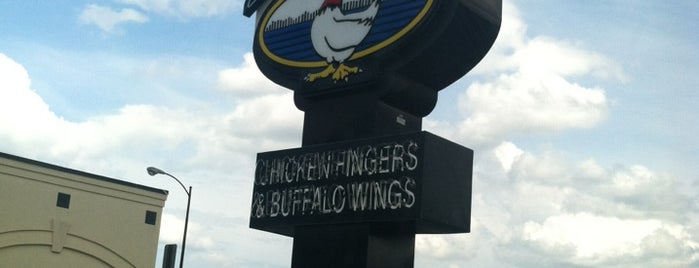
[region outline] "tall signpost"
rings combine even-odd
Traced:
[[[245,0],[244,15],[250,16],[257,12],[253,51],[258,67],[271,80],[294,91],[294,102],[305,113],[301,148],[259,153],[257,157],[250,222],[251,228],[294,237],[291,268],[329,267],[350,268],[370,268],[413,267],[415,234],[435,234],[466,233],[470,231],[470,216],[473,151],[469,149],[422,130],[422,118],[430,113],[436,104],[438,92],[464,75],[480,61],[491,47],[500,29],[502,0]]]

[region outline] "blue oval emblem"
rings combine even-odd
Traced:
[[[291,67],[311,68],[332,67],[337,74],[337,68],[348,68],[347,72],[352,73],[354,67],[348,67],[343,63],[365,57],[383,49],[401,38],[413,29],[425,16],[434,0],[276,0],[263,16],[257,31],[257,40],[262,51],[268,58],[279,64]],[[306,77],[307,81],[312,81],[314,77]],[[346,77],[339,77],[335,80],[346,79]]]

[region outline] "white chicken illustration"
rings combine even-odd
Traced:
[[[349,74],[355,74],[361,71],[358,67],[351,67],[344,64],[346,60],[352,56],[358,46],[370,31],[379,8],[380,0],[373,0],[365,10],[345,14],[342,8],[342,4],[343,0],[324,0],[311,26],[311,35],[313,47],[317,53],[325,59],[327,66],[323,71],[316,73],[308,74],[304,80],[311,82],[332,76],[333,81],[348,80]]]

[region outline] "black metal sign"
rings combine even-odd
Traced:
[[[500,25],[501,0],[460,1],[455,0],[267,0],[268,4],[259,15],[255,33],[253,50],[258,66],[265,75],[273,81],[296,92],[296,105],[305,112],[309,99],[328,96],[362,94],[374,95],[394,106],[418,116],[425,116],[431,111],[436,101],[437,92],[466,74],[486,53],[496,38]],[[246,5],[259,5],[258,1],[247,0]]]
[[[258,154],[250,220],[250,227],[291,236],[294,226],[325,224],[369,222],[414,222],[418,233],[440,233],[469,232],[472,151],[427,132],[418,133],[306,147]]]
[[[294,237],[292,267],[385,268],[413,267],[415,233],[461,233],[470,231],[470,215],[473,151],[427,132],[422,132],[422,118],[430,113],[436,104],[438,92],[466,74],[484,57],[498,35],[502,16],[502,0],[246,0],[243,13],[248,17],[257,11],[253,50],[257,66],[270,80],[294,91],[295,106],[305,112],[302,148],[260,153],[257,157],[250,221],[251,228]]]
[[[245,0],[244,8],[243,10],[243,14],[248,17],[255,13],[258,8],[265,0]]]

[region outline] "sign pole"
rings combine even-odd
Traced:
[[[312,226],[299,226],[294,229],[294,236],[291,268],[324,267],[349,268],[405,268],[414,266],[415,229],[412,223],[390,222],[370,223],[361,223]],[[328,143],[418,132],[421,130],[421,118],[412,115],[391,107],[383,103],[377,102],[372,105],[363,105],[350,102],[342,104],[331,101],[334,105],[321,104],[312,108],[324,111],[316,113],[307,112],[304,121],[303,146]],[[346,113],[353,106],[369,106],[361,113]]]
[[[465,75],[485,56],[498,35],[502,16],[502,0],[246,0],[243,12],[246,17],[257,13],[253,50],[257,66],[272,81],[294,91],[294,101],[297,108],[305,112],[301,148],[258,153],[257,157],[250,223],[251,228],[293,237],[292,268],[410,268],[414,266],[415,234],[466,233],[470,232],[470,221],[473,151],[462,146],[422,130],[422,118],[430,113],[436,105],[438,92]]]

